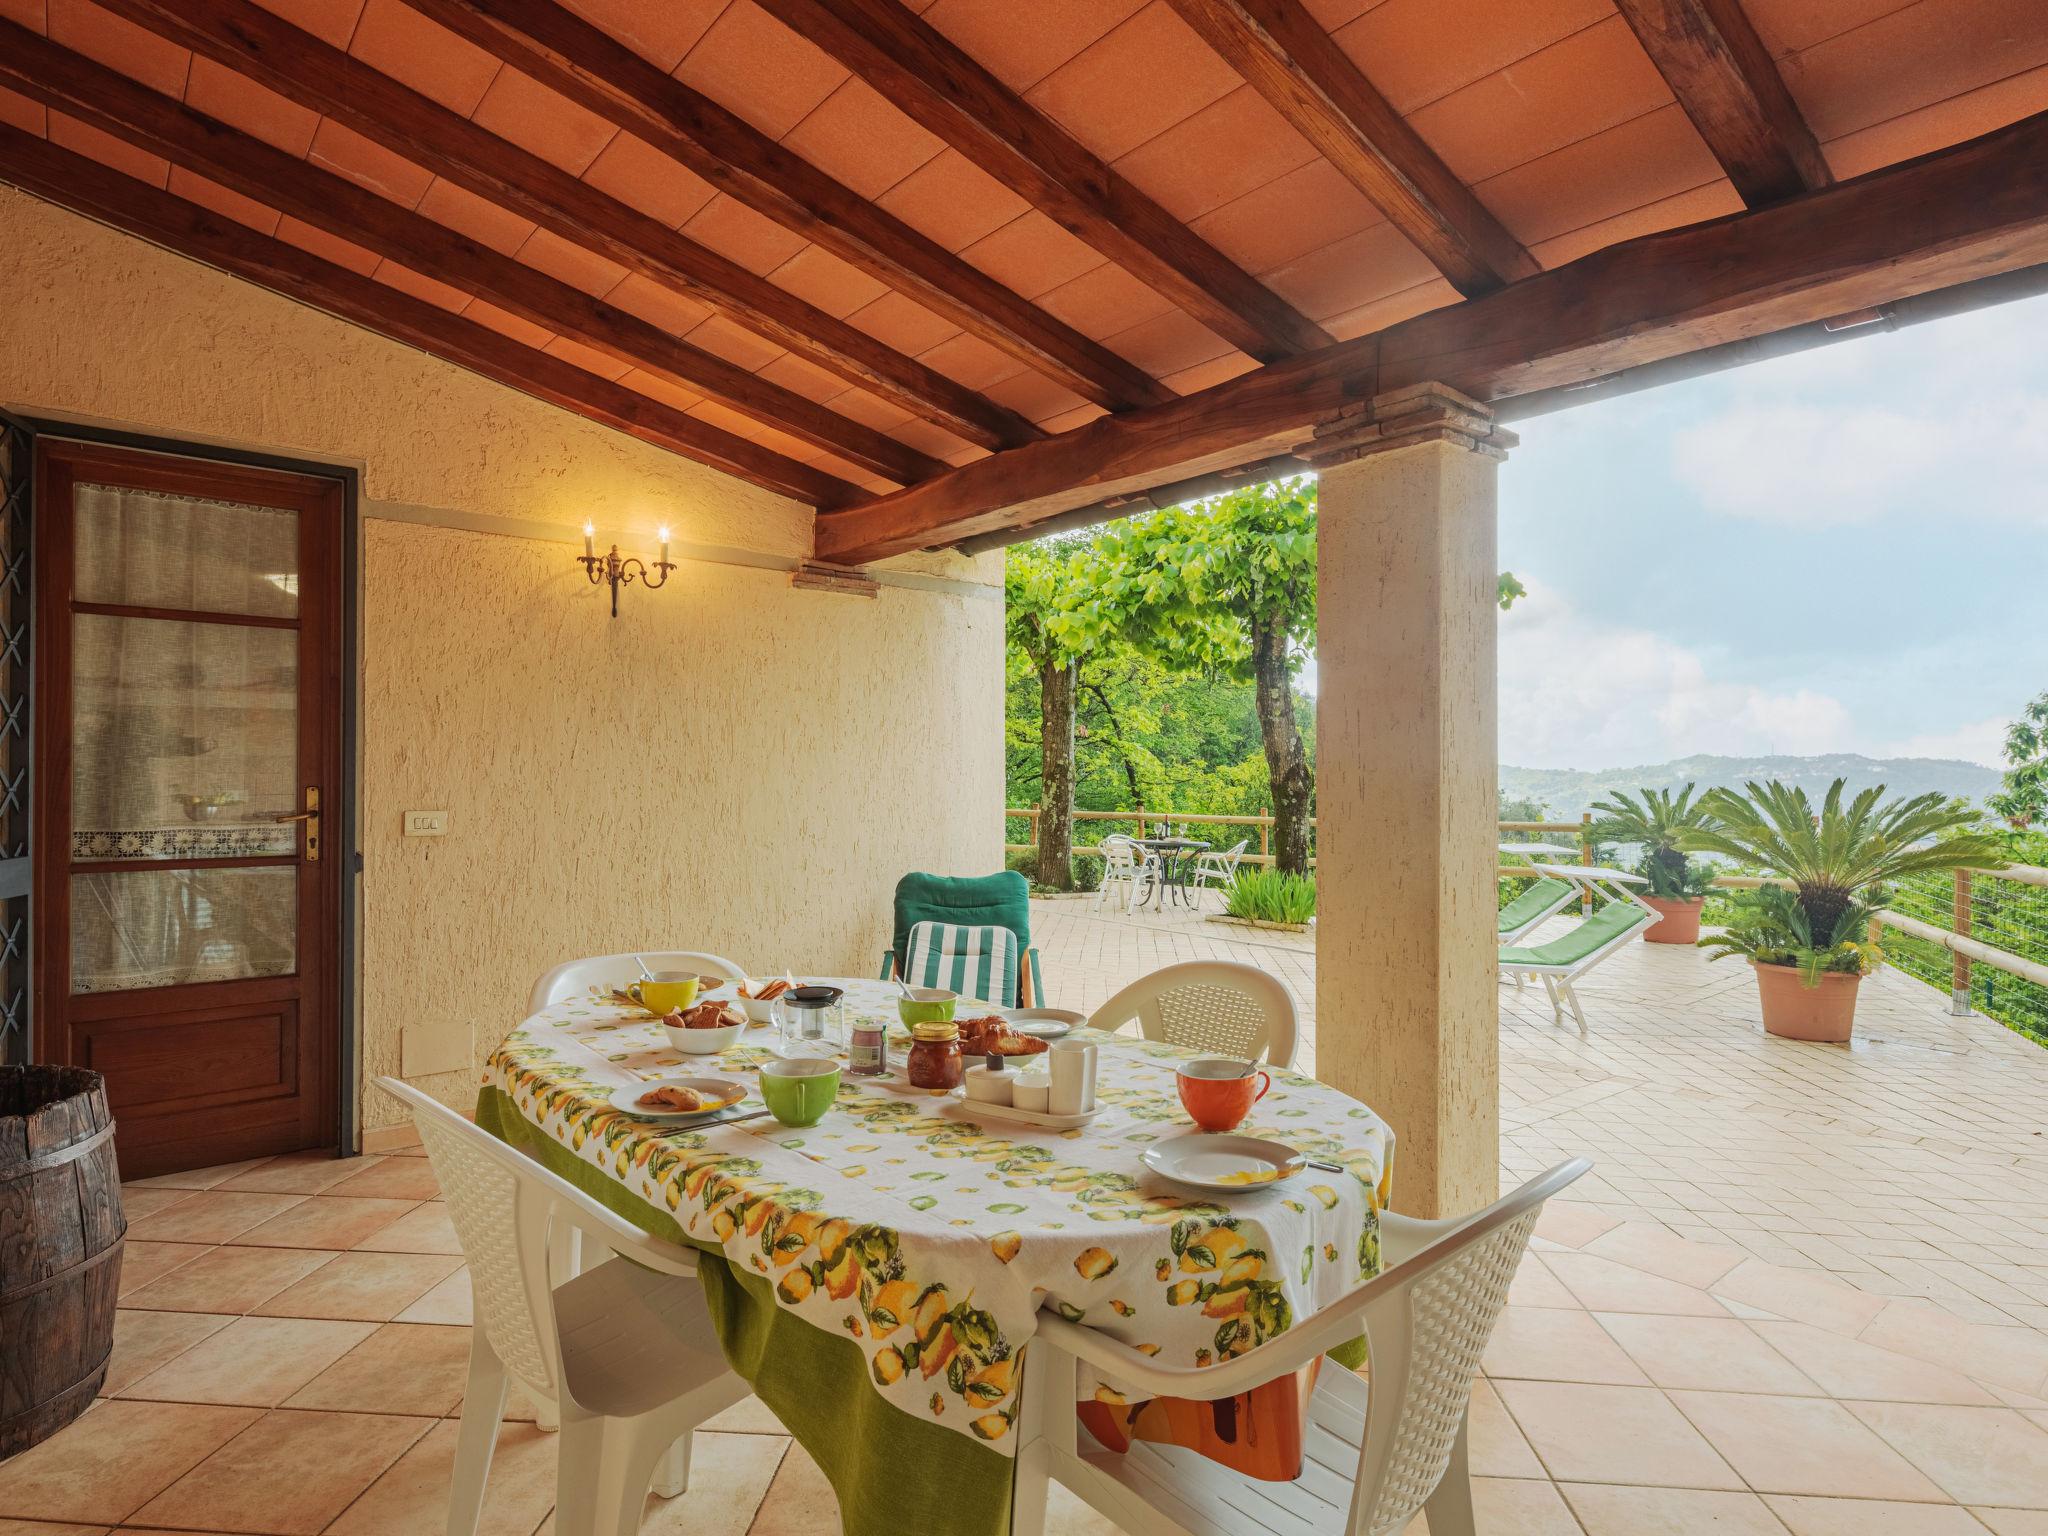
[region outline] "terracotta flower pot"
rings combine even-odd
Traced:
[[[1643,901],[1662,915],[1661,920],[1645,928],[1642,936],[1646,942],[1669,944],[1693,944],[1699,937],[1704,897],[1688,898],[1664,898],[1644,895]]]
[[[1823,973],[1816,987],[1803,987],[1797,967],[1751,963],[1758,982],[1765,1031],[1786,1039],[1844,1044],[1852,1038],[1855,1007],[1860,976],[1842,973]]]

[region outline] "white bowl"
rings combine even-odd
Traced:
[[[664,1032],[675,1049],[687,1055],[703,1055],[717,1053],[731,1046],[743,1031],[744,1025],[736,1024],[710,1029],[695,1029],[681,1028],[664,1024]]]

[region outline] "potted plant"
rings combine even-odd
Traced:
[[[1740,902],[1736,918],[1722,934],[1697,941],[1720,959],[1734,954],[1749,960],[1757,976],[1765,1029],[1787,1038],[1841,1043],[1851,1038],[1858,983],[1883,957],[1867,936],[1872,897],[1889,881],[1924,871],[2003,867],[1996,837],[1971,827],[1976,814],[1934,793],[1884,803],[1882,786],[1864,790],[1844,805],[1844,780],[1836,779],[1816,816],[1805,791],[1776,782],[1747,785],[1744,795],[1722,787],[1708,791],[1699,802],[1708,819],[1681,839],[1687,850],[1718,853],[1765,868],[1790,883],[1762,887]]]
[[[1635,871],[1649,882],[1642,898],[1663,916],[1643,931],[1647,942],[1689,945],[1698,941],[1702,906],[1713,877],[1709,865],[1689,858],[1680,844],[1685,835],[1710,825],[1704,802],[1693,800],[1695,785],[1687,784],[1682,791],[1644,789],[1637,798],[1621,791],[1591,807],[1599,819],[1592,825],[1592,835],[1600,841],[1638,844],[1643,851]]]

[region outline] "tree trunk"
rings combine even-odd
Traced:
[[[1261,727],[1275,818],[1272,848],[1276,869],[1305,876],[1309,871],[1309,820],[1313,783],[1295,713],[1285,627],[1277,620],[1260,620],[1253,625],[1252,636],[1256,705]]]
[[[1074,889],[1072,838],[1075,767],[1075,727],[1078,662],[1061,665],[1048,662],[1040,664],[1041,708],[1041,814],[1039,818],[1036,880],[1040,885],[1061,890]]]

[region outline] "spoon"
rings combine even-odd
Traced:
[[[642,980],[653,980],[652,974],[646,966],[643,958],[637,952],[633,957],[640,971]]]
[[[896,983],[905,998],[913,998],[913,991],[899,974],[892,978]]]

